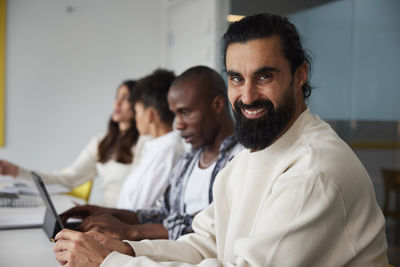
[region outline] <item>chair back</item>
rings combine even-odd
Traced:
[[[84,199],[87,203],[88,202],[90,195],[93,182],[92,180],[89,181],[76,187],[68,193],[67,194],[72,196]]]

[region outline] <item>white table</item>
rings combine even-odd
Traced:
[[[0,267],[23,267],[25,266],[36,267],[60,266],[56,260],[53,251],[54,243],[50,242],[44,231],[40,228],[31,228],[33,229],[9,230],[0,230]],[[82,203],[83,201],[66,195],[51,196],[58,213],[62,212],[75,205],[73,201]],[[44,206],[35,208],[0,208],[0,216],[6,216],[11,213],[26,212],[32,213],[33,209],[37,212],[42,212],[44,217]]]

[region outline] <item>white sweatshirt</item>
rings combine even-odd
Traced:
[[[262,151],[251,153],[247,150],[240,152],[219,174],[214,185],[214,203],[196,216],[193,225],[195,233],[183,236],[177,241],[162,240],[134,242],[129,242],[136,252],[137,258],[113,252],[104,260],[101,266],[208,266],[308,266],[342,266],[387,267],[388,263],[386,255],[387,245],[385,234],[385,221],[376,201],[373,187],[368,174],[353,152],[334,132],[329,125],[312,115],[306,109],[283,136],[270,146]]]

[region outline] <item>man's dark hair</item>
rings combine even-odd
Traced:
[[[266,14],[258,14],[256,15],[250,16],[243,19],[230,25],[223,37],[223,47],[224,63],[226,67],[226,54],[228,46],[233,43],[245,43],[249,41],[264,38],[268,38],[274,36],[279,36],[281,41],[283,54],[290,64],[292,76],[299,66],[304,62],[308,65],[309,73],[311,69],[311,60],[309,56],[303,48],[301,43],[300,38],[295,26],[286,18],[278,15]],[[311,90],[312,88],[308,81],[303,86],[303,95],[306,100],[311,94]]]
[[[170,111],[167,99],[168,92],[171,85],[175,78],[174,72],[163,69],[157,69],[151,74],[144,77],[137,81],[135,88],[131,97],[132,109],[137,102],[141,102],[145,108],[152,107],[158,112],[160,118],[163,122],[171,124],[174,119],[174,113]]]
[[[219,95],[223,96],[227,104],[228,103],[227,88],[225,83],[223,79],[220,74],[211,68],[204,66],[196,66],[188,69],[176,78],[173,84],[176,84],[187,79],[196,79],[196,81],[200,82],[202,87],[201,87],[203,95],[212,99]]]

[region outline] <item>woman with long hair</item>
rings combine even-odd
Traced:
[[[133,109],[131,105],[130,98],[133,92],[136,82],[132,80],[127,80],[122,83],[118,89],[111,118],[108,125],[108,130],[106,134],[102,134],[95,136],[81,152],[75,161],[69,166],[61,171],[55,172],[44,172],[36,171],[43,179],[47,183],[58,183],[67,186],[71,189],[95,178],[98,179],[99,191],[99,199],[96,204],[112,207],[116,205],[121,187],[126,177],[129,173],[133,162],[138,160],[143,141],[138,142],[139,136],[135,123]],[[31,179],[30,171],[26,169],[6,161],[0,160],[0,174],[5,175],[10,175],[17,178]]]

